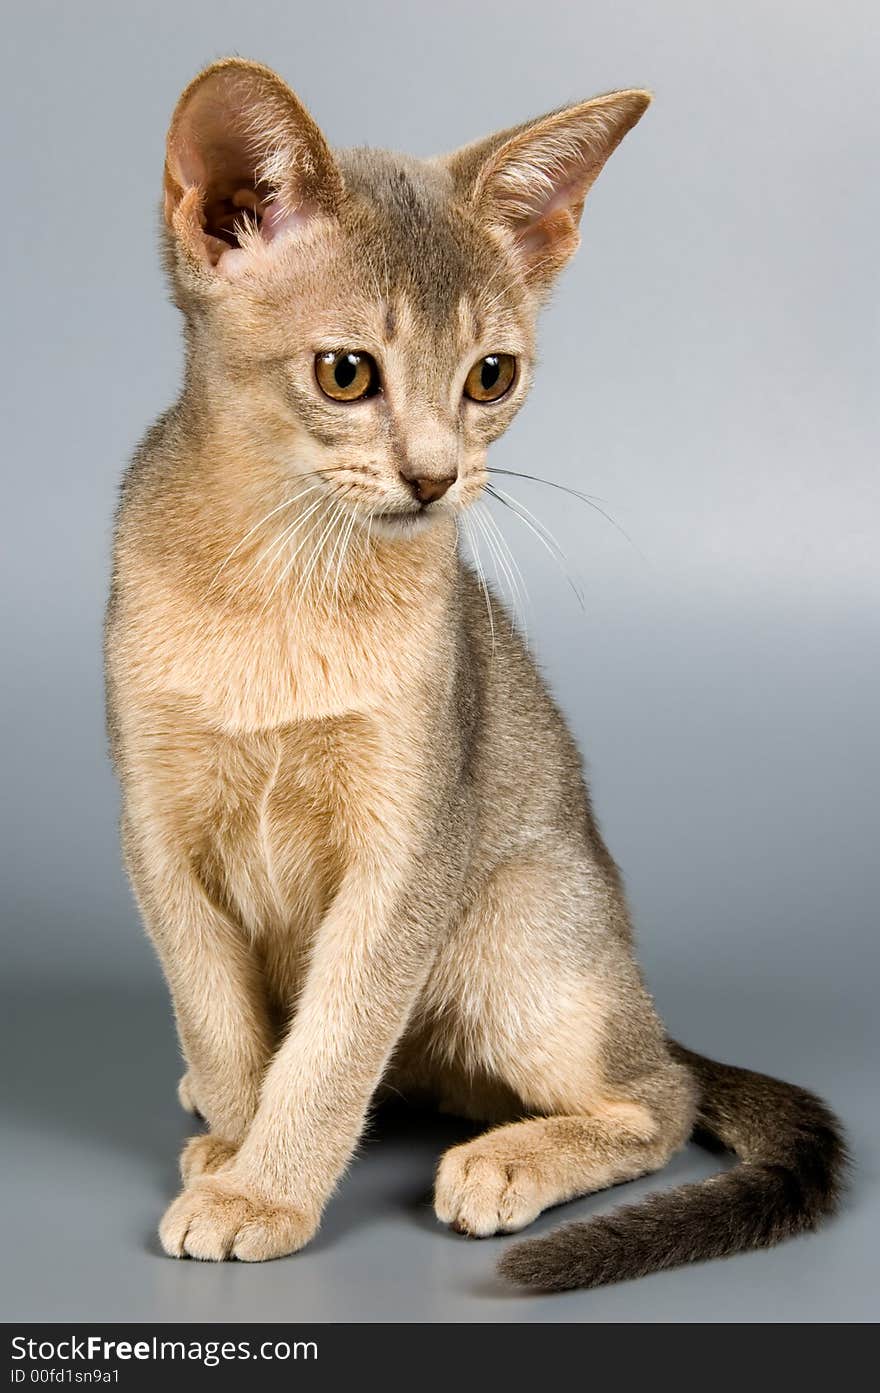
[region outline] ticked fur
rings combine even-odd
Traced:
[[[530,658],[496,601],[459,558],[458,520],[487,484],[486,452],[524,401],[533,367],[535,316],[552,279],[576,248],[583,202],[604,161],[648,105],[646,93],[624,92],[578,104],[431,162],[366,151],[334,152],[281,79],[258,65],[230,59],[207,70],[184,92],[170,127],[165,178],[166,258],[187,328],[187,376],[180,400],[149,434],[127,476],[119,512],[107,640],[110,730],[124,794],[123,839],[131,881],[171,989],[186,1066],[180,1097],[211,1129],[183,1152],[184,1189],[161,1221],[165,1251],[207,1259],[279,1257],[306,1244],[358,1138],[370,1100],[385,1087],[497,1125],[442,1159],[435,1188],[438,1218],[471,1235],[519,1230],[547,1206],[660,1167],[686,1140],[716,1081],[666,1039],[635,962],[622,884],[593,819],[577,750]],[[381,391],[349,405],[325,398],[314,376],[317,354],[368,353],[381,374]],[[590,1284],[589,1232],[539,1263],[511,1254],[509,1275],[538,1285]],[[500,400],[480,405],[462,395],[472,365],[497,352],[516,358],[516,378]],[[643,1233],[620,1259],[620,1273],[670,1264]],[[832,1120],[826,1180],[817,1187],[808,1222],[832,1204],[840,1155]],[[412,479],[446,482],[437,501],[414,500]],[[735,1145],[735,1086],[716,1132]],[[674,1253],[716,1251],[703,1235]],[[787,1134],[766,1145],[789,1165]],[[751,1230],[726,1250],[763,1240]]]

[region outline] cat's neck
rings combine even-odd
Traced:
[[[402,700],[407,709],[420,709],[429,690],[442,690],[454,681],[454,655],[461,575],[454,520],[441,518],[409,538],[384,537],[367,527],[339,533],[336,554],[314,564],[320,532],[297,555],[281,524],[284,508],[262,525],[270,510],[287,501],[260,490],[260,460],[230,459],[195,451],[179,437],[168,440],[127,497],[118,552],[118,614],[133,672],[152,654],[149,676],[155,700],[184,700],[202,721],[236,734],[356,712],[386,713]],[[304,519],[309,499],[293,501],[288,524]]]
[[[174,508],[144,509],[145,520],[161,516],[162,528],[154,531],[149,544],[194,604],[273,628],[295,625],[299,633],[364,625],[372,615],[374,623],[388,622],[391,616],[419,612],[426,618],[449,604],[458,569],[457,531],[453,517],[446,515],[398,535],[351,511],[326,477],[305,468],[283,479],[276,460],[264,461],[248,452],[247,443],[233,435],[204,432],[198,442],[187,442],[166,478],[166,487],[174,493]]]

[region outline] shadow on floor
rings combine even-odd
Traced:
[[[17,1060],[4,1079],[2,1105],[7,1121],[61,1142],[123,1154],[138,1170],[149,1169],[157,1185],[171,1194],[177,1186],[177,1157],[183,1140],[201,1125],[181,1111],[175,1093],[182,1068],[169,1006],[157,990],[130,991],[117,984],[75,984],[28,990],[0,998],[0,1015],[5,1058]],[[475,1134],[474,1124],[393,1103],[384,1105],[372,1116],[358,1155],[381,1149],[390,1161],[396,1154],[407,1160],[402,1172],[411,1177],[415,1168],[424,1174],[424,1184],[393,1195],[372,1195],[374,1208],[392,1202],[435,1224],[429,1206],[432,1177],[437,1159],[445,1149]],[[370,1186],[371,1167],[360,1169],[356,1206],[349,1201],[347,1184],[329,1211],[318,1242],[331,1241],[339,1227],[350,1226],[365,1204],[364,1185]],[[395,1167],[375,1171],[376,1180],[387,1188]],[[153,1235],[146,1246],[157,1247]]]
[[[4,1307],[27,1319],[146,1318],[176,1320],[290,1319],[291,1313],[322,1320],[421,1319],[575,1320],[692,1318],[702,1308],[714,1319],[766,1319],[768,1309],[802,1320],[805,1312],[826,1313],[831,1289],[836,1310],[862,1309],[866,1303],[862,1255],[867,1193],[851,1197],[858,1209],[806,1243],[587,1295],[523,1299],[510,1294],[492,1273],[506,1239],[473,1243],[439,1227],[429,1201],[433,1174],[442,1151],[473,1134],[471,1124],[397,1105],[377,1113],[304,1261],[298,1255],[262,1269],[167,1262],[159,1259],[154,1224],[177,1187],[176,1160],[182,1142],[195,1128],[176,1103],[176,1086],[181,1068],[170,1010],[159,981],[138,987],[92,981],[24,984],[0,996],[0,1035],[7,1034],[3,1087],[4,1135],[15,1139],[20,1169],[8,1186],[10,1247],[19,1257],[7,1270],[10,1292]],[[673,982],[671,1020],[682,1022],[686,1039],[727,1054],[727,1045],[760,1064],[822,1083],[823,1061],[835,1103],[861,1107],[867,1088],[853,1064],[864,1056],[860,1012],[850,1010],[841,1029],[836,1062],[824,1060],[822,1037],[792,1030],[791,1060],[780,1053],[777,1016],[752,982],[733,995],[729,984],[696,984],[684,974]],[[724,1162],[691,1145],[658,1174],[544,1213],[530,1231],[537,1234],[636,1200],[651,1190],[712,1174]],[[745,1040],[743,1020],[755,1026]],[[852,1080],[848,1096],[839,1080]]]

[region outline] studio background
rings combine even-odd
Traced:
[[[4,1319],[112,1320],[835,1321],[875,1318],[878,1114],[876,1092],[878,688],[877,135],[878,26],[870,1],[703,0],[465,3],[274,2],[30,3],[5,6],[3,285],[4,478],[3,913],[5,922]],[[585,594],[583,612],[547,553],[510,514],[496,514],[528,581],[532,643],[587,755],[597,812],[628,883],[647,977],[671,1032],[694,1048],[816,1088],[846,1120],[858,1165],[845,1213],[819,1235],[774,1250],[596,1292],[537,1299],[507,1292],[493,1275],[502,1240],[471,1244],[439,1229],[427,1201],[436,1156],[465,1130],[446,1120],[390,1118],[363,1148],[310,1249],[260,1268],[175,1263],[159,1255],[154,1226],[174,1189],[178,1146],[192,1128],[174,1101],[179,1064],[164,987],[119,867],[116,788],[105,753],[100,642],[114,503],[120,474],[140,435],[176,395],[181,371],[180,325],[159,272],[158,209],[165,129],[179,91],[206,62],[232,51],[270,63],[293,85],[335,145],[376,144],[429,155],[569,101],[621,86],[650,86],[656,103],[610,162],[586,203],[583,247],[543,320],[542,365],[530,403],[493,455],[496,466],[533,472],[597,495],[632,543],[595,511],[550,488],[510,481],[510,490],[556,533]],[[711,1172],[716,1163],[693,1147],[662,1176],[543,1215],[534,1232],[613,1206],[655,1186]]]

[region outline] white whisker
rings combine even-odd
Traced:
[[[523,609],[529,608],[531,603],[527,583],[513,551],[495,518],[487,508],[485,512],[485,520],[497,537],[499,546],[507,557],[517,579],[517,590],[522,598]]]
[[[523,505],[496,486],[486,485],[487,493],[510,508],[539,540],[560,567],[581,608],[586,608],[583,595],[573,579],[568,569],[568,560],[562,548],[550,530]]]
[[[314,535],[321,522],[320,518],[313,523],[292,553],[268,594],[259,614],[263,614],[274,595],[290,573],[298,556]],[[321,499],[320,503],[325,503],[326,499]]]
[[[257,556],[249,569],[229,594],[235,595],[263,567],[270,570],[279,558],[285,546],[315,512],[325,505],[326,497],[322,491],[322,496],[308,507],[305,512],[297,517],[282,530],[281,534],[265,547]]]
[[[336,503],[329,522],[316,543],[314,551],[299,582],[298,588],[299,592],[295,609],[293,613],[294,618],[298,615],[306,596],[309,584],[314,573],[326,543],[334,531],[337,520],[341,515],[345,505],[341,500]]]
[[[252,536],[278,513],[291,506],[306,494],[313,492],[321,485],[313,485],[310,489],[297,493],[274,507],[249,529],[227,555],[216,572],[208,586],[208,592],[212,589],[221,574],[232,559],[236,555]]]
[[[333,590],[333,615],[338,615],[340,583],[343,563],[348,552],[355,523],[359,523],[363,528],[363,521],[356,512],[352,511],[351,516],[340,551],[335,574]]]
[[[338,534],[334,540],[324,564],[324,572],[319,589],[316,596],[316,601],[320,599],[324,593],[333,567],[334,560],[339,550],[344,536],[347,523],[345,516],[345,507],[341,502],[334,514],[334,530],[337,522],[340,524]]]
[[[487,509],[480,508],[474,515],[484,532],[496,569],[496,576],[503,573],[510,600],[513,619],[518,619],[521,630],[526,631],[526,608],[524,594],[524,581],[520,570],[500,529]],[[512,564],[508,564],[508,556]]]
[[[477,575],[478,580],[484,596],[489,624],[491,637],[492,654],[494,659],[496,649],[496,638],[490,593],[481,562],[478,548],[470,528],[468,518],[463,515],[462,519]]]
[[[514,629],[516,620],[516,604],[509,577],[504,571],[500,563],[500,556],[493,539],[485,526],[485,519],[474,509],[470,517],[486,544],[493,564],[496,584],[500,593],[505,594],[507,603],[503,607],[503,612]]]
[[[489,467],[487,471],[490,475],[500,475],[527,480],[565,493],[584,503],[608,522],[634,549],[642,559],[646,559],[643,552],[635,543],[630,535],[620,524],[602,505],[606,500],[553,480],[546,479],[541,476],[497,467]]]

